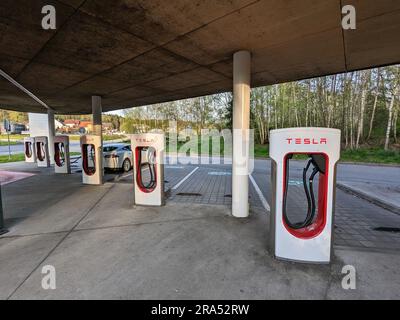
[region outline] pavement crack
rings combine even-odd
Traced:
[[[95,227],[81,228],[71,231],[73,232],[86,231],[99,230],[116,228],[120,228],[134,226],[147,225],[163,223],[169,223],[180,222],[191,221],[211,219],[217,218],[225,218],[229,216],[209,216],[207,217],[187,218],[183,219],[167,220],[162,220],[146,222],[129,223],[125,224],[117,225],[103,226]]]

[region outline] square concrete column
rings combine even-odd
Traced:
[[[249,171],[249,158],[250,134],[249,130],[250,118],[250,89],[251,67],[251,56],[249,51],[239,51],[233,55],[233,143],[232,166],[232,216],[240,218],[248,217],[249,213],[249,205],[248,201],[249,187]]]
[[[54,137],[56,133],[55,130],[55,124],[54,111],[50,109],[49,108],[47,113],[48,117],[48,137],[49,151],[50,163],[53,164],[54,164]]]
[[[101,97],[99,96],[92,96],[92,116],[93,134],[96,135],[102,136],[102,110]]]

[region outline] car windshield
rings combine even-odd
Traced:
[[[104,146],[103,148],[103,152],[110,152],[115,150],[119,147],[113,146]]]

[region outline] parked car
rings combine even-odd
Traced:
[[[126,173],[132,169],[133,157],[130,145],[125,143],[111,143],[103,145],[103,160],[105,169],[111,169],[116,170],[114,169],[122,170]]]

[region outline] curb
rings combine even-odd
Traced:
[[[361,191],[342,184],[338,182],[337,182],[336,186],[341,190],[350,194],[352,194],[358,197],[368,201],[380,207],[390,211],[396,214],[400,215],[400,207],[391,204],[383,201],[381,199],[371,196],[371,195]]]

